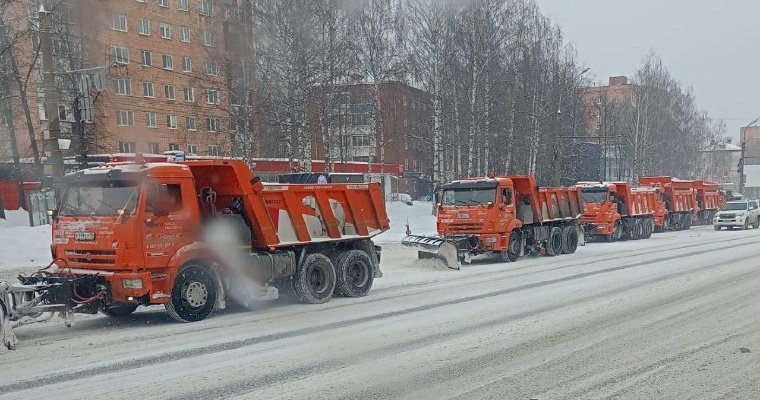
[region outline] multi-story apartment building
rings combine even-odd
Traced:
[[[432,106],[429,94],[423,91],[399,82],[388,82],[380,85],[379,93],[381,108],[378,115],[382,118],[383,134],[383,143],[378,143],[379,136],[375,131],[374,85],[366,84],[345,85],[315,90],[315,102],[319,105],[311,108],[310,121],[314,140],[312,152],[315,159],[327,159],[333,162],[359,161],[364,162],[380,162],[382,150],[385,163],[403,165],[405,171],[428,172],[432,169],[432,151],[431,138]],[[326,104],[332,104],[333,108],[326,110],[319,110]],[[330,117],[320,119],[319,111],[325,113]]]
[[[88,58],[98,65],[108,65],[108,85],[94,102],[94,122],[102,148],[110,151],[159,153],[168,150],[181,150],[188,153],[217,156],[230,153],[227,104],[222,9],[214,0],[127,0],[106,2],[94,0],[87,0],[99,14],[84,20],[85,31],[93,33],[88,51]]]
[[[221,0],[70,0],[50,2],[46,6],[54,16],[53,49],[60,100],[58,105],[62,136],[73,140],[71,153],[78,154],[79,143],[85,143],[89,153],[141,152],[158,153],[168,150],[180,150],[193,154],[218,156],[231,154],[231,138],[229,124],[228,95],[223,5]],[[26,98],[29,106],[32,130],[40,152],[48,118],[44,108],[45,91],[38,53],[38,13],[41,0],[26,0],[5,8],[3,18],[6,29],[14,32],[13,50],[22,76],[30,71]],[[30,137],[17,85],[10,84],[10,89],[15,131],[22,157],[32,157]],[[103,86],[97,89],[81,82],[86,76],[102,76]],[[80,126],[75,111],[78,105],[85,123]],[[8,126],[0,128],[0,135],[6,133]]]

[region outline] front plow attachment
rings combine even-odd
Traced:
[[[418,257],[421,259],[437,259],[443,261],[446,267],[452,269],[459,270],[461,265],[458,255],[458,250],[455,244],[444,239],[436,237],[429,237],[413,235],[409,235],[402,239],[402,245],[418,251]]]

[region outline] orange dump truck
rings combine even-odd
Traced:
[[[659,189],[660,200],[664,205],[664,209],[668,212],[660,218],[656,218],[656,231],[677,230],[687,230],[691,228],[692,223],[698,219],[700,210],[697,199],[697,191],[694,187],[695,181],[677,179],[672,177],[662,176],[656,177],[642,177],[638,180],[641,186],[649,186]]]
[[[657,193],[655,189],[650,187],[632,188],[628,182],[578,182],[577,187],[581,190],[583,201],[583,215],[579,218],[587,237],[596,237],[608,242],[629,239],[634,240],[651,238],[655,226],[654,215],[657,205]]]
[[[580,192],[577,188],[539,188],[532,176],[507,176],[493,178],[474,178],[451,182],[442,186],[437,216],[437,230],[440,235],[433,237],[419,236],[410,234],[401,241],[404,246],[418,250],[420,258],[438,258],[443,260],[449,268],[458,269],[462,261],[469,263],[475,255],[496,254],[505,262],[516,261],[518,257],[528,254],[538,254],[550,256],[573,253],[584,240],[583,233],[578,224],[578,217],[582,214]]]
[[[353,297],[367,295],[379,271],[380,250],[370,238],[390,228],[382,193],[378,184],[326,184],[322,185],[264,184],[255,178],[243,162],[236,160],[198,160],[179,163],[117,163],[81,171],[66,176],[62,197],[57,210],[50,210],[54,217],[51,266],[30,277],[20,277],[21,284],[0,283],[0,320],[5,346],[13,347],[15,340],[11,328],[45,312],[55,312],[67,319],[72,312],[95,313],[99,311],[114,317],[129,315],[140,305],[164,305],[174,319],[187,322],[205,319],[214,309],[223,308],[233,290],[254,292],[257,299],[276,299],[280,289],[286,288],[304,303],[323,303],[336,294]]]
[[[700,210],[699,211],[697,222],[704,225],[710,225],[716,213],[722,209],[725,204],[726,195],[719,185],[708,181],[696,180],[693,186],[696,191],[697,204]]]

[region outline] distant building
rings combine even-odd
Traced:
[[[739,178],[738,167],[741,156],[741,147],[728,142],[715,143],[709,150],[703,150],[701,153],[703,169],[699,175],[706,180],[718,183],[725,189],[735,191],[739,188]]]
[[[429,172],[432,168],[432,147],[431,136],[432,106],[429,94],[423,91],[399,82],[380,83],[379,95],[381,106],[380,115],[383,121],[384,146],[379,146],[378,135],[374,131],[375,111],[373,97],[374,85],[366,84],[344,85],[326,88],[318,88],[314,93],[313,105],[310,110],[310,125],[313,131],[314,142],[312,148],[313,158],[335,162],[381,162],[380,147],[384,149],[384,162],[390,164],[398,164],[403,166],[405,171],[416,172]],[[320,109],[331,98],[335,107],[322,113],[328,115],[328,119],[320,120]]]
[[[633,97],[635,85],[629,83],[627,77],[623,76],[609,77],[609,84],[606,86],[596,86],[585,88],[582,94],[582,102],[584,106],[585,119],[588,135],[592,137],[598,136],[600,131],[604,129],[606,125],[610,125],[616,107],[630,105]]]

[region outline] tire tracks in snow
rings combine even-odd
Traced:
[[[183,350],[172,351],[115,362],[107,362],[73,371],[53,373],[0,386],[0,393],[7,393],[96,376],[121,371],[141,368],[146,366],[159,364],[232,350],[269,342],[337,329],[365,323],[397,317],[452,305],[465,303],[577,280],[589,277],[597,276],[687,257],[692,257],[713,252],[716,249],[703,249],[685,255],[679,254],[637,262],[540,281],[475,295],[441,301],[394,311],[388,312],[271,334],[205,345]],[[755,240],[745,243],[735,243],[732,248],[757,245],[755,237],[746,238]],[[706,266],[701,269],[715,268],[713,266]],[[579,265],[588,265],[587,262]]]

